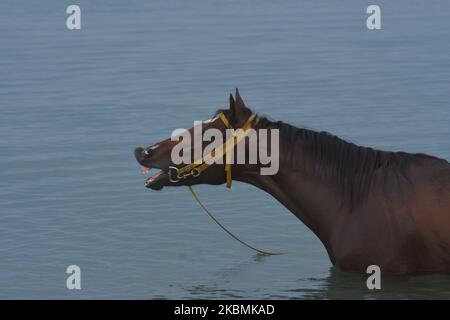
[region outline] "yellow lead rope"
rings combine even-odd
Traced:
[[[212,214],[205,206],[197,195],[194,190],[191,186],[188,186],[188,187],[194,198],[201,207],[210,218],[223,229],[226,233],[239,242],[245,246],[259,253],[259,254],[268,255],[281,255],[286,253],[276,253],[263,250],[254,247],[242,240],[237,237],[215,218]]]

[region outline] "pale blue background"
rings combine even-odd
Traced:
[[[258,257],[227,236],[202,213],[185,188],[166,189],[158,193],[147,190],[132,153],[134,146],[148,145],[170,135],[172,129],[192,126],[194,120],[209,118],[217,108],[226,105],[228,95],[236,86],[255,111],[296,125],[331,132],[359,144],[386,149],[423,152],[450,159],[450,3],[446,1],[376,1],[382,8],[382,31],[366,30],[366,8],[372,1],[158,1],[76,1],[82,8],[82,31],[68,31],[65,26],[67,1],[0,1],[0,298],[434,298],[450,298],[450,277],[384,278],[381,292],[369,292],[365,286],[365,277],[344,274],[332,268],[321,243],[300,221],[268,195],[252,187],[236,183],[230,192],[224,186],[197,188],[205,202],[231,230],[253,244],[269,249],[290,251],[286,256]],[[77,292],[65,289],[66,266],[77,263],[82,269],[82,290]]]

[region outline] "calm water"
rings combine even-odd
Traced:
[[[219,107],[227,104],[227,95],[237,86],[250,105],[260,113],[301,126],[331,132],[359,144],[386,149],[430,153],[450,160],[450,5],[448,1],[377,1],[382,10],[382,31],[368,31],[365,26],[367,1],[329,1],[321,7],[317,1],[284,1],[280,4],[256,1],[76,1],[82,9],[82,31],[68,31],[65,27],[67,2],[55,1],[0,1],[0,298],[398,298],[450,298],[450,276],[383,278],[381,292],[369,292],[365,286],[365,277],[344,273],[332,268],[320,241],[284,207],[258,189],[238,183],[228,192],[224,186],[196,188],[206,203],[229,228],[254,244],[268,249],[290,251],[287,256],[259,257],[229,238],[202,213],[185,187],[152,192],[143,187],[143,179],[131,151],[136,145],[148,145],[170,135],[172,129],[192,126],[193,120],[206,119]],[[68,291],[65,286],[67,265],[80,265],[82,274],[82,291]]]

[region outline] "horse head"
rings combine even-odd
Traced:
[[[149,172],[152,168],[161,170],[145,180],[145,186],[154,190],[159,190],[166,186],[176,186],[202,184],[220,185],[224,183],[231,184],[231,170],[240,170],[243,166],[257,168],[257,163],[247,164],[235,161],[235,149],[240,141],[243,142],[244,148],[248,148],[249,139],[245,139],[247,133],[254,128],[258,121],[256,115],[246,106],[237,89],[234,97],[230,94],[228,109],[221,109],[217,111],[212,119],[199,122],[188,130],[175,130],[171,137],[147,147],[139,147],[135,149],[134,154],[144,173]],[[227,139],[229,129],[235,133]],[[232,167],[228,162],[238,163]],[[227,157],[233,157],[232,161],[227,161]]]

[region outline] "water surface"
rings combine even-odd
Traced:
[[[238,86],[244,98],[257,112],[306,128],[325,130],[359,144],[384,149],[423,152],[450,159],[450,25],[448,1],[376,1],[382,8],[382,31],[368,31],[365,26],[367,1],[293,1],[274,2],[246,1],[77,1],[82,11],[82,31],[68,31],[65,26],[67,4],[57,0],[39,3],[7,0],[0,3],[0,298],[134,298],[143,299],[166,298],[320,298],[450,298],[450,276],[383,278],[382,291],[367,291],[364,276],[343,273],[332,268],[321,242],[285,208],[257,188],[235,182],[230,192],[224,186],[196,188],[206,203],[229,228],[252,243],[267,249],[289,251],[286,256],[260,257],[229,238],[204,215],[185,188],[167,188],[160,192],[147,191],[132,153],[134,146],[147,145],[169,136],[173,128],[192,127],[193,120],[208,119],[218,107],[226,106],[228,94]],[[74,263],[82,269],[82,291],[67,291],[65,268]]]

